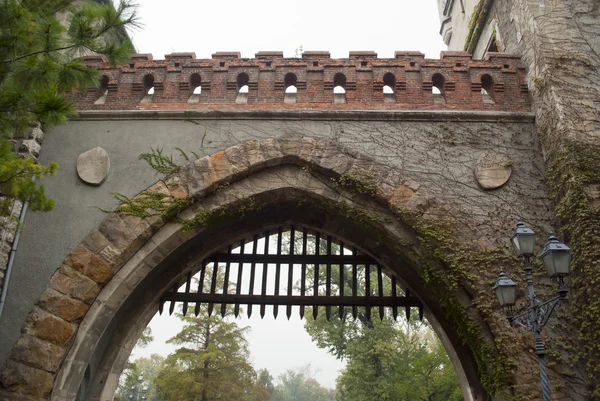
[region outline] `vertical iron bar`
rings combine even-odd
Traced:
[[[332,268],[331,263],[326,263],[326,295],[328,298],[331,297],[331,284]],[[329,256],[331,255],[331,243],[332,239],[330,235],[327,238],[327,244],[326,255]],[[326,316],[327,320],[330,320],[331,314],[331,306],[326,304]]]
[[[391,295],[394,301],[397,297],[397,281],[395,275],[392,275],[391,279],[392,281]],[[392,312],[394,320],[397,321],[398,309],[396,305],[395,304],[392,308]]]
[[[292,308],[291,301],[292,303],[291,295],[292,297],[293,279],[293,270],[294,264],[290,263],[288,266],[288,285],[287,294],[289,299],[286,308],[286,314],[288,321],[291,316]],[[292,224],[290,234],[290,255],[294,255],[295,237],[295,232],[294,227]]]
[[[198,284],[197,291],[198,294],[202,294],[204,289],[203,287],[204,283],[205,271],[207,262],[208,261],[204,260],[201,265],[201,267]],[[194,311],[196,318],[200,312],[201,303],[200,302],[196,302]]]
[[[358,276],[357,269],[357,264],[353,262],[352,267],[352,294],[355,298],[356,297],[358,296],[357,285],[357,274]],[[356,305],[352,305],[352,315],[354,320],[356,320],[357,316],[357,307]],[[357,252],[355,247],[352,251],[353,256],[356,256]]]
[[[226,263],[224,278],[223,289],[223,294],[228,294],[229,286],[230,267],[230,263],[228,260]],[[221,316],[224,317],[226,313],[227,304],[222,302],[221,307]],[[230,256],[232,250],[230,245],[228,246],[227,252]]]
[[[371,294],[371,290],[370,269],[370,264],[366,263],[368,264],[363,265],[365,266],[365,286],[366,308],[365,306],[367,320],[370,320],[371,312],[370,302]]]
[[[301,296],[304,297],[306,290],[306,265],[307,264],[303,263],[301,269]],[[307,237],[308,233],[306,227],[303,230],[303,236],[302,255],[307,255]],[[305,306],[301,304],[300,309],[300,316],[303,320],[305,310]]]
[[[250,277],[249,290],[248,294],[253,296],[254,289],[256,264],[257,263],[253,262],[251,264]],[[257,254],[257,248],[258,236],[256,233],[253,237],[252,254],[253,256]],[[252,309],[253,305],[249,302],[247,305],[247,315],[249,319],[252,314]]]
[[[213,269],[212,273],[211,282],[210,294],[215,294],[216,292],[216,284],[219,268],[217,261],[213,262]],[[214,302],[213,304],[212,302],[208,304],[208,313],[209,317],[212,315],[214,306]]]
[[[279,260],[276,264],[275,287],[275,296],[279,296],[280,280],[280,272],[281,268]],[[281,257],[282,247],[282,229],[280,226],[278,230],[277,245],[277,255]],[[273,315],[276,320],[278,313],[279,305],[275,304],[273,307]]]
[[[532,325],[531,329],[535,336],[535,352],[539,359],[540,376],[542,389],[543,401],[551,401],[551,396],[549,382],[545,357],[546,353],[541,332],[542,331],[542,327],[539,321],[538,303],[536,297],[533,282],[531,259],[529,256],[524,256],[524,270],[526,274],[526,278],[528,291],[528,302],[529,304],[527,310],[531,317],[531,321]]]
[[[339,267],[339,294],[342,298],[344,295],[344,288],[345,284],[344,281],[345,265],[342,263],[338,265]],[[340,305],[339,308],[339,319],[343,319],[345,314],[344,305]],[[343,256],[344,254],[344,243],[340,241],[340,255]]]
[[[314,273],[313,294],[315,297],[318,296],[319,290],[319,265],[317,262],[314,266]],[[315,237],[315,255],[319,255],[320,251],[320,234],[317,230]],[[318,316],[318,305],[314,303],[313,308],[313,318],[316,320]]]
[[[379,298],[383,298],[383,279],[382,270],[381,266],[377,265],[378,287],[378,296]],[[379,308],[379,314],[380,320],[383,320],[384,314],[384,306],[380,305]]]
[[[192,275],[190,270],[187,274],[185,292],[187,294],[189,294],[190,290],[191,282]],[[184,316],[186,316],[188,307],[188,301],[184,301],[183,305],[183,309],[182,311]]]
[[[410,305],[406,305],[405,307],[405,311],[407,322],[410,322],[411,309]],[[408,297],[410,297],[410,291],[407,287],[405,291],[405,296]]]
[[[240,295],[241,294],[241,290],[243,267],[243,263],[237,263],[238,267],[238,270],[236,286],[236,295]],[[239,315],[240,308],[240,304],[236,303],[234,306],[234,316],[237,318]],[[241,239],[240,249],[240,253],[243,254],[244,253],[245,241]]]
[[[266,295],[267,286],[268,268],[268,263],[263,263],[263,271],[261,291],[262,296]],[[266,231],[265,234],[264,254],[268,256],[269,248],[269,231]],[[260,307],[260,313],[261,319],[264,318],[266,307],[263,303]]]
[[[175,303],[177,302],[173,301],[172,300],[169,309],[169,315],[172,315],[173,311],[174,313]],[[179,286],[177,280],[174,284],[172,293],[176,293],[177,291]]]

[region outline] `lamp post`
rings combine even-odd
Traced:
[[[551,234],[540,256],[550,277],[558,282],[557,296],[541,304],[536,298],[533,284],[532,263],[535,245],[535,232],[519,221],[511,239],[511,243],[516,255],[523,260],[523,269],[526,275],[528,294],[528,301],[525,312],[514,315],[514,308],[516,301],[516,284],[501,271],[500,275],[493,288],[501,306],[505,308],[510,323],[513,327],[520,326],[532,331],[535,336],[535,352],[539,359],[541,382],[544,401],[551,401],[545,356],[546,354],[541,332],[556,307],[562,304],[566,297],[568,290],[565,283],[565,279],[570,273],[571,249]]]
[[[148,387],[144,385],[145,386],[142,386],[143,382],[143,376],[139,376],[137,384],[131,386],[130,391],[129,400],[132,401],[144,401],[146,398]]]

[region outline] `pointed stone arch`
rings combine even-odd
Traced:
[[[408,217],[427,214],[427,207],[417,210],[413,200],[418,190],[404,183],[401,174],[385,165],[346,151],[336,143],[310,137],[285,136],[244,142],[182,166],[178,171],[151,186],[132,200],[128,213],[112,213],[74,248],[57,271],[29,317],[2,377],[2,387],[17,399],[27,397],[57,401],[76,400],[83,385],[91,400],[111,400],[120,373],[138,337],[157,310],[158,298],[178,277],[193,269],[195,263],[227,242],[246,236],[268,226],[290,221],[301,223],[335,235],[372,256],[382,265],[397,272],[404,284],[426,304],[426,316],[442,340],[455,366],[466,400],[484,400],[487,396],[482,386],[481,367],[478,372],[476,353],[482,352],[464,344],[457,322],[447,316],[444,305],[422,276],[420,236]],[[459,286],[449,289],[457,303],[469,311],[469,321],[479,328],[481,339],[491,344],[494,339],[487,324],[471,307],[471,295]],[[149,194],[163,206],[150,210],[143,201]],[[433,264],[443,272],[445,268],[443,261],[433,260]]]

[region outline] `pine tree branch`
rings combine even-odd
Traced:
[[[28,53],[17,57],[16,58],[8,59],[0,61],[0,64],[13,63],[17,61],[19,61],[25,58],[44,53],[48,53],[62,51],[66,50],[71,49],[78,46],[72,45],[71,46],[67,46],[53,49],[46,49]]]

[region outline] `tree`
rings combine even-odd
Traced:
[[[150,400],[156,393],[155,379],[158,373],[162,368],[165,358],[164,356],[154,353],[149,358],[143,357],[138,358],[128,364],[124,379],[120,381],[116,394],[116,399],[120,401],[129,401],[132,387],[138,385],[138,380],[141,376],[142,380],[141,386],[147,388],[146,399]]]
[[[128,1],[122,1],[116,9],[110,2],[106,4],[86,2],[79,6],[74,6],[74,0],[0,0],[0,195],[29,203],[31,209],[47,211],[54,207],[54,202],[46,197],[44,187],[33,180],[56,172],[57,164],[52,162],[47,166],[42,166],[29,159],[22,159],[11,151],[11,137],[25,135],[29,127],[39,123],[44,130],[57,124],[63,123],[75,115],[73,103],[67,99],[67,92],[97,85],[98,71],[83,64],[81,56],[88,54],[104,55],[113,64],[127,60],[134,49],[125,32],[125,28],[138,26],[134,6]],[[7,216],[11,199],[0,202],[0,216]]]
[[[338,307],[332,311],[330,320],[326,318],[325,308],[321,307],[317,319],[306,318],[305,328],[318,347],[326,349],[337,358],[347,360],[347,365],[337,380],[336,401],[362,401],[367,400],[378,401],[397,400],[456,401],[463,400],[456,375],[443,346],[428,325],[414,320],[407,323],[397,322],[387,315],[383,320],[372,318],[365,308],[358,308],[357,319],[353,320],[350,306],[346,308],[341,320]],[[365,293],[365,275],[370,274],[371,282],[376,282],[376,272],[365,273],[364,269],[358,271],[357,283],[357,291],[360,296]],[[332,274],[332,282],[338,283],[340,270],[348,268],[334,264],[331,268]],[[325,266],[319,269],[319,292],[323,291]],[[391,281],[384,280],[383,293],[389,296]],[[343,285],[346,294],[351,293],[351,281],[347,280]],[[338,286],[332,286],[332,294],[336,295],[340,292]],[[308,269],[307,277],[314,278],[313,269]],[[343,277],[349,278],[351,276],[347,270]],[[308,311],[307,316],[313,315]]]
[[[252,392],[256,375],[248,360],[250,355],[247,342],[244,336],[247,329],[241,328],[235,323],[219,316],[209,316],[206,310],[202,309],[198,317],[178,315],[185,323],[184,328],[168,342],[183,346],[165,359],[164,367],[159,373],[156,380],[159,398],[164,401],[169,400],[248,400]]]
[[[275,387],[273,383],[273,377],[267,369],[261,369],[257,372],[257,376],[256,385],[258,389],[264,389],[265,395],[265,399],[271,399],[275,391]]]
[[[443,346],[428,325],[419,322],[399,323],[390,318],[366,320],[363,313],[359,316],[362,320],[355,321],[348,317],[342,321],[335,313],[328,322],[321,313],[317,320],[307,319],[305,326],[308,332],[317,344],[339,358],[347,361],[346,367],[337,379],[336,394],[336,401],[362,401],[366,399],[376,401],[393,400],[458,401],[463,400],[456,375]]]
[[[311,377],[309,367],[298,370],[288,370],[279,376],[277,385],[272,398],[273,401],[330,401],[330,394],[329,390],[321,386],[318,381]]]

